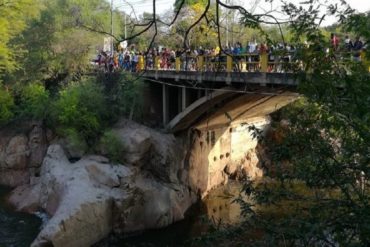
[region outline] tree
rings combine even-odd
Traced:
[[[201,1],[193,0],[176,0],[174,4],[174,8],[176,12],[177,11],[183,7],[181,6],[191,6],[197,4],[198,4],[204,7],[207,5],[208,1],[209,0],[199,0]]]
[[[38,0],[38,15],[32,15],[26,18],[27,14],[22,11],[17,11],[20,21],[24,17],[23,25],[8,43],[8,47],[17,47],[14,53],[18,54],[15,60],[6,59],[7,63],[11,62],[17,65],[17,69],[13,66],[13,70],[3,74],[3,81],[8,84],[13,84],[20,81],[27,82],[39,81],[57,84],[60,81],[68,81],[82,73],[89,67],[89,61],[96,56],[96,50],[101,49],[103,41],[104,33],[109,33],[110,27],[110,7],[107,2],[98,0],[89,1],[69,0],[58,0],[54,1]],[[116,12],[114,25],[117,29],[116,34],[119,35],[123,25]],[[100,33],[93,32],[85,27],[100,31]],[[23,9],[28,9],[25,5]]]
[[[299,72],[299,90],[305,98],[279,114],[290,121],[289,125],[276,126],[278,132],[283,133],[280,142],[271,142],[271,139],[262,138],[262,142],[266,145],[272,164],[264,163],[266,177],[273,179],[258,183],[249,181],[244,189],[253,199],[253,204],[240,199],[246,219],[244,226],[260,229],[262,237],[253,239],[254,244],[277,246],[369,246],[370,242],[370,204],[370,159],[369,111],[370,87],[370,78],[367,67],[362,63],[341,60],[341,56],[330,50],[328,54],[323,48],[331,45],[315,20],[320,13],[311,10],[316,9],[314,3],[310,1],[308,11],[293,5],[284,6],[284,10],[294,18],[289,27],[297,40],[303,36],[310,43],[311,47],[303,47],[298,58],[304,62],[304,70]],[[345,8],[341,15],[340,24],[341,28],[361,37],[368,43],[370,39],[367,27],[370,19],[369,15],[352,13],[351,9]],[[277,210],[271,214],[271,207]],[[289,211],[282,215],[281,210]],[[329,5],[329,10],[334,7]]]
[[[10,42],[25,29],[27,25],[27,20],[37,16],[39,9],[39,1],[29,0],[19,0],[17,1],[2,1],[0,4],[0,10],[2,14],[0,16],[0,28],[1,32],[0,41],[0,73],[9,72],[14,71],[17,67],[16,58],[22,54],[22,51],[18,47]]]
[[[200,46],[207,47],[217,47],[217,32],[215,28],[214,21],[215,17],[212,12],[206,10],[214,8],[214,6],[209,6],[202,3],[197,2],[192,4],[187,1],[187,5],[182,8],[177,21],[170,29],[170,36],[178,38],[183,46],[197,48]],[[202,20],[192,29],[189,28],[200,19]],[[201,18],[205,11],[207,11],[206,18]]]

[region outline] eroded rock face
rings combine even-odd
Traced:
[[[184,218],[185,211],[195,202],[195,196],[183,184],[169,184],[158,181],[150,174],[134,166],[114,165],[103,163],[107,159],[97,156],[87,156],[74,163],[69,162],[62,148],[58,145],[51,145],[44,160],[41,171],[40,184],[34,186],[40,186],[39,206],[48,212],[52,216],[31,246],[42,246],[49,243],[55,246],[89,246],[105,237],[112,231],[119,233],[134,232],[146,229],[163,227],[175,222]],[[23,203],[21,208],[28,208]],[[11,201],[17,206],[16,201]]]
[[[19,170],[5,169],[1,169],[0,176],[0,184],[3,185],[11,187],[14,187],[22,185],[28,184],[30,180],[30,172],[27,170]]]
[[[17,135],[10,139],[10,140],[5,150],[5,161],[6,167],[4,168],[18,170],[24,169],[27,167],[28,161],[28,157],[30,156],[30,152],[28,144],[28,138],[24,135]]]
[[[0,130],[0,184],[13,187],[26,184],[30,182],[30,177],[38,172],[46,152],[47,145],[46,135],[41,123],[37,122],[32,122],[26,123],[20,126],[5,127]]]
[[[14,205],[17,211],[21,211],[25,212],[30,213],[36,212],[40,207],[40,184],[36,184],[38,185],[23,185],[18,187],[14,190],[12,192],[8,199],[11,204]]]
[[[28,146],[30,151],[29,162],[29,167],[39,167],[42,163],[47,150],[48,144],[46,131],[39,125],[34,125],[34,126],[30,133],[29,132],[28,141]]]
[[[191,144],[185,162],[189,164],[189,184],[194,191],[198,191],[202,197],[206,196],[210,190],[220,185],[227,183],[229,178],[241,178],[248,177],[254,179],[262,176],[263,172],[259,164],[260,160],[257,154],[257,148],[258,142],[249,130],[249,126],[255,125],[263,130],[269,122],[269,118],[260,118],[247,124],[243,123],[231,123],[226,127],[222,127],[205,130],[193,130],[190,136]]]
[[[187,174],[186,176],[187,170],[184,165],[185,148],[181,140],[176,139],[172,134],[167,134],[156,131],[128,120],[122,120],[113,128],[113,132],[121,139],[124,144],[124,150],[122,150],[123,157],[126,162],[135,166],[140,167],[144,170],[148,171],[159,180],[166,182],[179,183],[179,182],[187,184]],[[181,172],[182,176],[178,176]]]

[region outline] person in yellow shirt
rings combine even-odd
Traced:
[[[218,45],[215,49],[215,54],[216,56],[219,55],[220,51],[220,47]]]

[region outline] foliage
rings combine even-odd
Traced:
[[[247,182],[244,189],[253,199],[253,203],[240,200],[245,218],[244,229],[257,228],[262,233],[254,240],[254,245],[263,246],[369,246],[370,242],[369,214],[370,188],[370,134],[370,108],[370,76],[364,64],[351,61],[339,61],[338,55],[331,51],[327,53],[324,48],[330,47],[330,43],[315,21],[319,14],[314,6],[307,9],[289,5],[283,9],[294,19],[289,28],[297,40],[304,36],[311,46],[302,48],[298,55],[300,60],[304,62],[304,70],[298,71],[299,91],[305,98],[282,112],[281,116],[285,119],[289,119],[290,124],[283,127],[283,141],[277,142],[267,138],[261,138],[271,157],[271,164],[263,164],[267,180],[260,182]],[[369,41],[367,29],[363,27],[364,15],[352,15],[347,19],[342,17],[353,13],[347,9],[340,13],[343,28],[350,23],[352,31]],[[266,211],[270,206],[278,210],[273,213]],[[281,209],[289,212],[282,215]],[[311,0],[305,4],[315,4]]]
[[[22,52],[19,47],[11,43],[12,39],[13,39],[23,31],[27,26],[27,20],[36,16],[37,16],[39,8],[39,1],[31,0],[20,0],[16,1],[3,1],[0,4],[0,9],[1,13],[0,18],[0,55],[0,73],[9,72],[13,71],[19,66],[16,61],[19,56]]]
[[[102,149],[103,151],[104,149],[104,155],[107,155],[112,161],[117,162],[122,162],[122,154],[124,150],[124,145],[114,132],[110,130],[111,131],[105,131],[102,137],[101,138],[100,145]]]
[[[66,145],[68,145],[68,148],[72,150],[77,150],[82,153],[85,153],[89,148],[87,142],[86,142],[78,131],[77,129],[73,128],[64,127],[57,130],[59,135],[65,137],[66,139]]]
[[[343,27],[344,31],[351,32],[358,35],[362,35],[360,36],[365,39],[364,42],[369,47],[370,39],[370,13],[369,11],[366,13],[361,13],[354,15],[351,16],[347,19],[346,19]],[[368,60],[370,60],[370,50],[369,48],[365,50],[367,55]]]
[[[7,40],[7,47],[12,47],[12,52],[17,54],[16,60],[13,54],[14,59],[3,59],[9,63],[14,63],[4,75],[4,83],[10,85],[18,82],[47,81],[46,88],[50,88],[49,83],[56,85],[61,81],[65,82],[71,80],[87,70],[90,67],[89,60],[95,56],[98,49],[102,49],[103,39],[103,34],[89,31],[90,30],[97,30],[100,32],[110,32],[110,6],[106,1],[94,0],[90,1],[74,0],[59,0],[53,1],[39,0],[35,1],[24,0],[11,2],[29,2],[32,8],[26,4],[17,11],[17,21],[12,21],[12,26],[22,21],[22,28],[16,29],[18,32],[12,32],[12,38]],[[118,30],[122,30],[118,15],[114,24],[117,29],[115,33],[119,34]],[[30,13],[37,5],[38,15]],[[10,5],[8,9],[13,9]],[[1,40],[0,42],[0,52],[1,50]],[[1,54],[7,54],[5,51]]]
[[[208,47],[216,47],[218,43],[217,42],[217,32],[215,26],[215,15],[212,13],[215,11],[207,11],[206,15],[208,20],[201,20],[192,30],[188,31],[188,30],[202,15],[206,9],[207,1],[204,2],[200,1],[189,1],[181,11],[179,16],[179,20],[171,27],[170,32],[171,39],[174,38],[177,40],[179,39],[181,44],[185,44],[192,48],[199,48],[199,46]],[[186,41],[184,43],[185,37],[188,32],[188,36]],[[210,9],[214,10],[215,6],[211,5]],[[174,47],[179,46],[178,42]]]
[[[98,136],[101,134],[104,127],[104,120],[106,117],[106,106],[102,87],[98,85],[90,79],[86,79],[82,81],[74,84],[71,84],[64,89],[60,91],[58,99],[55,104],[55,108],[53,112],[53,118],[59,128],[66,129],[72,129],[76,131],[81,138],[90,144],[97,140]]]
[[[4,89],[0,86],[0,126],[6,123],[13,117],[13,113],[12,108],[14,107],[14,103],[12,95],[6,90]]]
[[[201,1],[197,0],[176,0],[174,4],[174,7],[175,11],[178,11],[183,1],[185,6],[189,6],[196,5],[196,4],[200,5],[204,7],[207,5],[208,1],[209,0],[199,0]]]
[[[136,78],[128,73],[124,73],[114,78],[115,82],[111,84],[112,85],[105,90],[107,90],[106,94],[110,96],[107,98],[108,106],[109,106],[108,111],[112,121],[116,121],[119,116],[125,116],[131,119],[139,120],[143,116],[141,111],[143,103],[143,99],[142,95],[144,87],[144,84],[141,78]]]
[[[50,99],[49,92],[44,89],[46,88],[42,85],[37,83],[31,83],[31,84],[24,86],[21,90],[19,102],[18,106],[17,106],[20,118],[21,117],[34,119],[38,119],[40,120],[45,119],[48,113],[48,108],[50,104]]]

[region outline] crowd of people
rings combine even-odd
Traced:
[[[348,35],[346,35],[343,42],[340,42],[340,40],[338,36],[334,33],[332,33],[331,36],[331,44],[333,48],[334,51],[341,51],[351,55],[354,61],[361,61],[361,51],[365,49],[364,43],[361,41],[360,37],[356,37],[354,43],[352,40]],[[349,56],[344,56],[347,57]]]
[[[233,67],[233,71],[247,71],[251,72],[258,71],[261,67],[261,54],[267,54],[268,72],[284,72],[289,70],[289,64],[296,62],[296,51],[302,46],[308,46],[308,43],[297,45],[283,43],[279,43],[275,45],[268,45],[264,43],[258,43],[255,41],[249,41],[244,47],[239,41],[235,45],[221,49],[218,46],[213,48],[206,48],[200,47],[196,49],[172,49],[164,47],[153,48],[146,52],[140,51],[133,45],[110,54],[101,50],[93,62],[100,68],[107,72],[111,72],[121,70],[135,72],[145,69],[150,70],[154,69],[165,70],[172,70],[179,69],[185,71],[195,71],[199,70],[206,71],[225,71],[226,67],[226,55],[232,55]],[[354,61],[361,61],[361,51],[365,49],[363,42],[357,36],[354,42],[347,35],[341,42],[336,34],[331,34],[330,42],[332,47],[326,48],[328,53],[331,48],[335,53],[340,54],[341,59],[350,58]],[[203,62],[199,63],[200,55]]]

